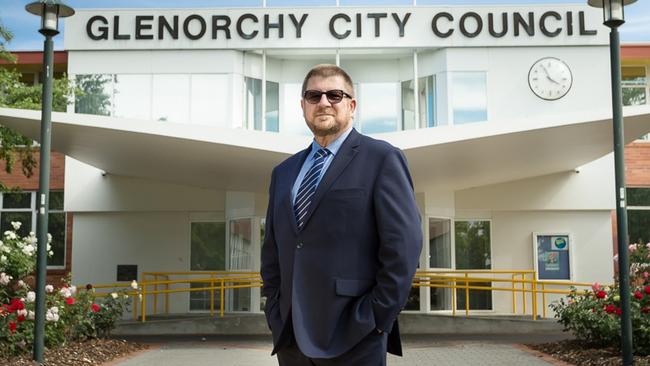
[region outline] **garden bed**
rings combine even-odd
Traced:
[[[117,359],[148,348],[148,346],[123,340],[107,339],[91,339],[93,340],[73,342],[65,346],[46,350],[44,356],[44,361],[43,365],[50,366],[72,366],[83,365],[87,366],[96,365],[100,365],[106,362]],[[5,358],[0,358],[0,366],[33,366],[32,355],[30,354],[19,357]]]
[[[620,350],[613,347],[605,348],[593,348],[578,340],[570,340],[566,341],[538,344],[530,344],[526,346],[532,349],[549,355],[556,359],[578,366],[617,366],[622,365],[622,358]],[[650,366],[650,356],[634,356],[634,366]]]

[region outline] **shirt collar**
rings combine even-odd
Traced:
[[[353,127],[351,125],[346,131],[333,141],[326,147],[330,152],[333,156],[335,156],[343,143],[351,132]],[[322,148],[315,140],[312,141],[311,151],[310,155],[312,160],[316,152],[317,151]]]

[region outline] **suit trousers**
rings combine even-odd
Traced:
[[[386,366],[387,344],[387,332],[378,333],[375,329],[354,346],[354,347],[343,354],[334,358],[327,359],[319,358],[312,358],[308,357],[301,352],[292,334],[290,343],[278,350],[277,355],[279,366]]]

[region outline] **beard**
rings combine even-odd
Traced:
[[[308,121],[307,124],[309,128],[315,136],[321,137],[338,134],[342,130],[343,124],[337,121],[335,117],[331,117],[334,119],[332,124],[328,124],[326,128],[324,125],[317,122],[320,117],[315,117],[313,121],[311,122]],[[315,115],[330,113],[333,114],[337,113],[327,109],[323,109],[316,111]]]

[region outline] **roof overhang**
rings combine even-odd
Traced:
[[[52,113],[52,149],[111,174],[157,180],[207,188],[262,192],[267,190],[272,168],[292,154],[306,147],[311,142],[309,137],[237,129],[135,120],[77,114]],[[558,120],[530,117],[515,121],[502,121],[456,126],[448,126],[375,135],[402,149],[407,157],[416,188],[421,189],[428,187],[456,190],[572,170],[612,152],[612,130],[611,111],[603,110],[564,115]],[[40,137],[40,111],[35,111],[0,108],[0,123],[38,141]],[[650,106],[625,107],[625,142],[629,142],[650,131]]]

